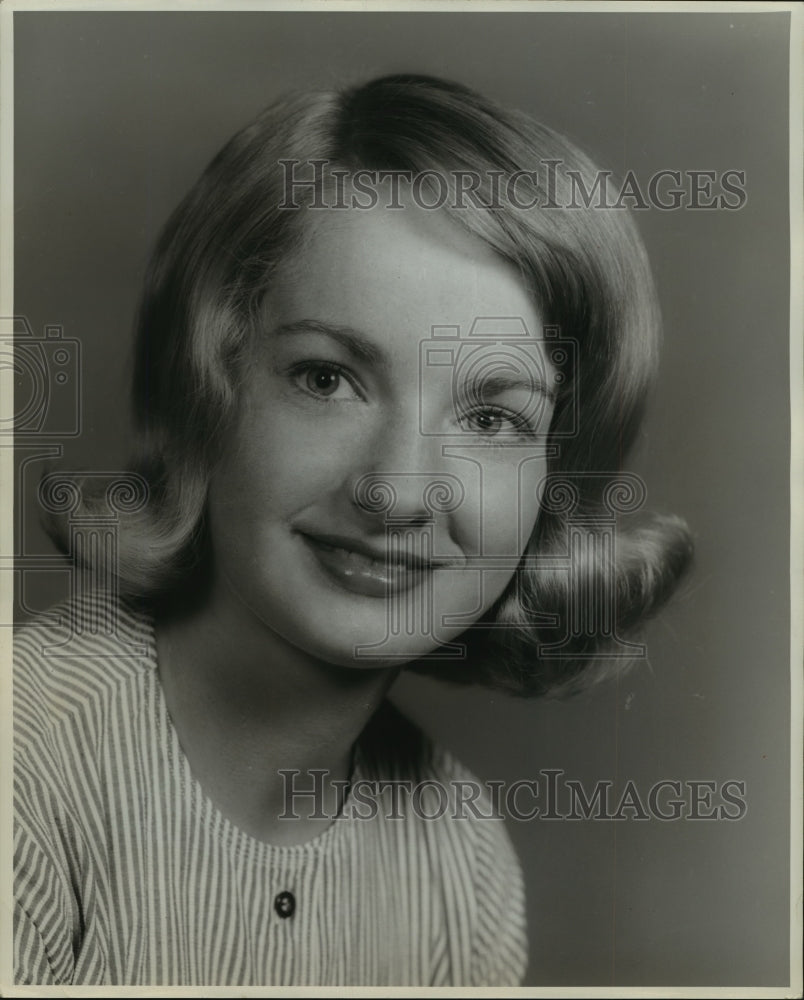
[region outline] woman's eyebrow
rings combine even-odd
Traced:
[[[292,335],[303,333],[315,333],[332,338],[342,346],[354,357],[362,361],[381,367],[387,367],[388,363],[385,353],[375,344],[359,331],[347,326],[334,325],[319,320],[309,319],[303,319],[282,324],[273,329],[273,333],[278,336]]]
[[[481,395],[485,397],[498,395],[510,390],[525,389],[532,394],[539,393],[544,395],[549,402],[556,403],[557,395],[554,389],[547,385],[544,379],[535,374],[529,373],[520,373],[510,374],[500,373],[486,376],[480,375],[477,379],[477,386]]]

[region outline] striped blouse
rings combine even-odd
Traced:
[[[96,604],[75,602],[19,630],[15,642],[15,976],[19,984],[242,986],[517,985],[525,971],[526,949],[522,875],[501,819],[486,819],[490,803],[481,795],[476,812],[459,809],[459,783],[472,777],[386,702],[358,740],[350,794],[341,812],[316,838],[301,845],[277,846],[256,840],[229,822],[194,779],[170,720],[158,679],[152,622],[146,613],[128,604],[113,605],[98,615]],[[360,808],[356,788],[375,789],[374,809]],[[394,793],[392,781],[420,791],[419,797]]]

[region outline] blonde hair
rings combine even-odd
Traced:
[[[577,205],[578,178],[589,192],[602,177],[594,164],[565,137],[519,113],[507,111],[463,86],[429,77],[396,74],[341,92],[298,93],[274,104],[224,146],[170,218],[158,242],[146,278],[138,319],[134,403],[138,448],[132,467],[149,481],[149,504],[124,522],[119,547],[119,579],[123,592],[148,598],[171,592],[208,553],[204,514],[207,488],[221,439],[237,404],[240,366],[254,332],[254,315],[278,265],[302,247],[309,191],[299,210],[284,209],[286,171],[281,162],[327,161],[327,184],[333,169],[440,173],[447,181],[468,170],[480,179],[467,206],[449,198],[442,209],[517,267],[547,320],[578,345],[576,364],[557,399],[550,435],[561,444],[549,466],[551,481],[572,484],[573,504],[542,508],[527,554],[556,556],[567,550],[568,517],[597,515],[637,431],[657,362],[660,327],[655,291],[644,247],[627,211]],[[563,570],[535,572],[524,562],[488,616],[467,634],[471,667],[414,665],[459,681],[476,681],[525,695],[564,691],[624,665],[628,658],[600,659],[666,601],[691,558],[691,542],[682,521],[667,516],[631,529],[619,525],[613,565],[587,553],[569,574]],[[569,590],[604,574],[614,591],[615,622],[568,638],[559,657],[544,654],[563,627],[574,599]],[[516,174],[520,196],[541,207],[526,210],[494,197],[493,179]],[[545,627],[545,615],[560,623]]]

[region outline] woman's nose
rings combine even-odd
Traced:
[[[387,523],[414,525],[431,523],[440,515],[449,513],[457,508],[464,498],[463,485],[455,475],[445,471],[441,440],[422,433],[417,422],[407,421],[404,427],[396,426],[376,439],[371,456],[360,473],[352,480],[353,502],[361,511],[383,519]]]
[[[388,525],[425,525],[433,522],[441,515],[448,515],[457,509],[464,500],[465,491],[462,483],[454,474],[444,472],[423,473],[410,473],[387,471],[365,473],[353,483],[353,503],[363,512],[382,519]]]

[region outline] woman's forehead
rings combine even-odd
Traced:
[[[455,325],[468,330],[478,317],[518,316],[535,335],[540,327],[539,311],[517,269],[478,237],[466,230],[443,210],[429,211],[411,203],[398,208],[304,210],[304,235],[294,255],[275,272],[267,298],[267,307],[285,323],[316,309],[339,315],[321,315],[322,319],[371,328],[410,324],[421,334],[434,326]]]

